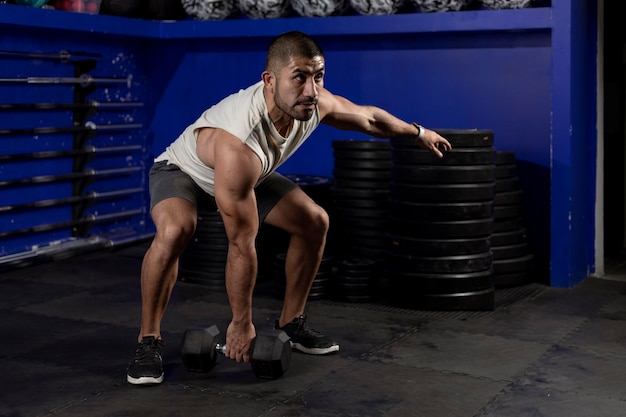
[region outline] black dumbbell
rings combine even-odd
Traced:
[[[257,378],[276,379],[285,373],[290,365],[291,353],[291,347],[288,334],[281,330],[267,330],[269,331],[258,332],[251,345],[251,366]],[[216,366],[218,353],[225,354],[226,346],[221,343],[220,330],[215,325],[202,329],[187,329],[183,336],[181,352],[183,362],[188,371],[201,372],[207,372]]]

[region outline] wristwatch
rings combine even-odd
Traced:
[[[413,122],[412,125],[416,127],[418,132],[416,136],[417,136],[417,138],[421,140],[423,137],[425,128],[419,124],[415,122]]]

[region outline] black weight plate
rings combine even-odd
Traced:
[[[311,293],[325,293],[328,287],[328,283],[326,282],[322,282],[314,281],[311,287],[310,292]]]
[[[222,220],[221,215],[218,211],[208,211],[200,209],[198,211],[198,219],[201,220],[208,221],[219,222]]]
[[[179,263],[179,269],[183,269],[188,272],[194,272],[206,274],[224,274],[225,270],[226,262],[213,262],[208,261],[201,263],[192,263],[194,264],[186,263]]]
[[[424,256],[441,256],[464,255],[483,253],[489,251],[491,247],[491,241],[489,237],[483,237],[468,239],[420,239],[388,234],[387,239],[388,244],[387,247],[390,252],[401,255]]]
[[[186,254],[180,257],[180,264],[190,269],[199,270],[210,268],[214,269],[219,268],[224,269],[227,260],[226,256],[220,257],[202,257],[198,255],[194,256],[190,256]]]
[[[203,241],[189,242],[187,249],[193,248],[201,253],[205,254],[212,252],[221,252],[225,253],[228,252],[229,244],[228,240],[226,239],[217,240],[213,239],[207,239]]]
[[[405,236],[415,238],[476,238],[489,236],[493,231],[493,219],[489,218],[453,221],[409,221],[404,219],[400,219],[390,216],[388,219],[387,227],[389,233],[398,236]]]
[[[345,248],[351,247],[353,248],[357,247],[361,248],[380,249],[386,249],[386,242],[384,237],[360,235],[351,233],[348,233],[344,236],[350,239],[344,243]]]
[[[221,279],[214,275],[209,274],[205,274],[193,272],[185,272],[183,273],[179,273],[179,281],[200,284],[204,286],[208,287],[212,290],[225,291],[225,278],[221,276]]]
[[[344,244],[344,250],[372,250],[384,252],[387,248],[386,241],[383,237],[383,239],[372,237],[368,238],[364,237],[353,237],[351,241],[346,241]]]
[[[516,162],[516,156],[515,152],[511,151],[496,150],[495,161],[496,165],[506,165],[515,164]]]
[[[382,160],[391,161],[391,148],[383,150],[369,150],[337,149],[333,150],[333,156],[335,160],[345,159],[352,160],[356,159],[361,160]]]
[[[383,171],[387,171],[390,169],[392,164],[390,160],[375,160],[343,159],[335,159],[334,164],[335,169],[358,170],[366,170]]]
[[[320,264],[319,271],[323,271],[326,272],[330,270],[333,266],[335,262],[335,256],[331,253],[324,252],[321,259]],[[274,257],[274,262],[276,265],[280,265],[284,266],[285,265],[287,253],[285,252],[279,252]]]
[[[503,288],[519,286],[525,285],[533,282],[533,272],[529,270],[517,273],[507,274],[501,274],[494,277],[494,284],[496,288]]]
[[[211,220],[204,218],[198,218],[197,226],[196,229],[205,230],[203,229],[210,230],[219,230],[223,231],[224,229],[224,224],[222,218]]]
[[[228,252],[228,242],[221,243],[217,242],[191,242],[186,248],[184,253],[194,254],[194,256],[203,257],[225,257]]]
[[[488,270],[470,273],[437,274],[433,274],[417,272],[408,272],[398,271],[390,268],[388,272],[388,276],[390,283],[401,284],[421,293],[427,293],[434,294],[441,293],[446,294],[473,291],[487,289],[493,287],[493,270]]]
[[[318,271],[316,275],[315,274],[314,282],[315,284],[320,286],[329,284],[334,278],[334,272],[328,272]]]
[[[493,216],[493,203],[489,201],[465,203],[415,203],[393,199],[389,199],[389,215],[401,219],[412,220],[412,219],[443,220],[449,221],[485,218]]]
[[[398,200],[414,202],[463,202],[492,201],[495,195],[495,183],[457,184],[418,184],[408,184],[396,181],[390,182],[390,197]]]
[[[517,175],[517,169],[516,165],[512,164],[507,164],[505,165],[495,165],[495,175],[497,179],[503,179],[507,178],[516,177]]]
[[[508,192],[518,190],[520,189],[519,177],[511,177],[513,178],[499,179],[496,180],[496,193],[504,192]]]
[[[334,227],[334,231],[338,236],[351,237],[353,232],[357,231],[357,234],[371,236],[377,234],[384,234],[387,227],[387,217],[375,218],[347,218],[349,217],[343,218],[337,217],[334,223],[331,223],[331,227]],[[359,230],[363,230],[367,233],[358,233]]]
[[[324,275],[316,275],[315,280],[314,278],[313,286],[317,288],[325,288],[330,284],[331,280],[330,278]]]
[[[323,292],[310,292],[307,298],[307,300],[311,301],[322,300],[327,298],[327,294],[326,291],[321,291]]]
[[[450,166],[495,165],[495,152],[493,148],[489,147],[452,149],[445,152],[443,158],[440,158],[431,152],[427,150],[416,148],[407,148],[393,147],[391,153],[391,159],[394,164],[412,164],[419,165]]]
[[[369,188],[361,189],[363,188],[345,187],[335,185],[331,187],[331,193],[335,199],[343,198],[350,199],[359,199],[382,200],[386,200],[389,195],[389,191],[388,182],[385,182],[383,188]]]
[[[525,256],[529,254],[529,248],[526,242],[522,243],[502,246],[492,246],[492,250],[494,257],[494,261],[515,258],[519,258]]]
[[[337,229],[337,237],[342,246],[365,246],[377,248],[385,244],[384,236],[387,230],[385,227],[379,228],[355,228],[345,228]]]
[[[364,257],[368,257],[378,261],[386,259],[386,249],[384,248],[379,249],[363,247],[364,246],[350,246],[346,245],[345,250],[346,254],[352,256]]]
[[[422,257],[405,255],[401,255],[389,252],[388,254],[390,266],[397,271],[431,273],[442,273],[446,274],[455,273],[466,273],[484,271],[492,268],[493,258],[491,251],[478,254],[434,257]]]
[[[525,228],[521,228],[506,232],[496,232],[492,233],[491,238],[491,242],[492,246],[504,246],[517,244],[522,243],[527,241],[527,232]]]
[[[449,141],[454,148],[475,147],[492,147],[494,144],[494,134],[492,130],[484,129],[432,129],[434,130]]]
[[[333,178],[340,179],[368,180],[382,181],[389,180],[391,174],[389,170],[380,171],[378,170],[366,170],[352,169],[337,168],[333,169]]]
[[[180,260],[181,264],[192,266],[197,269],[207,266],[221,265],[225,264],[227,257],[226,255],[217,255],[208,253],[194,252],[185,252],[181,255]]]
[[[412,309],[438,311],[493,311],[495,304],[495,287],[488,289],[476,291],[451,294],[418,294],[412,295],[410,289],[396,286],[390,289],[390,303],[397,306]]]
[[[518,273],[532,270],[534,266],[534,257],[531,253],[522,257],[497,260],[493,260],[494,276],[498,277],[500,275],[507,274]]]
[[[362,198],[358,199],[357,198],[337,197],[335,200],[335,206],[347,209],[360,208],[386,210],[388,209],[388,199],[366,199]]]
[[[346,269],[358,271],[359,270],[364,270],[368,271],[372,268],[378,266],[377,262],[367,258],[352,257],[348,257],[337,260],[336,265],[338,269],[342,270],[346,270]]]
[[[348,281],[350,280],[354,280],[358,282],[371,280],[378,272],[373,269],[367,270],[354,270],[348,269],[342,268],[344,269],[338,269],[335,275],[335,280],[344,280]]]
[[[496,180],[494,168],[494,165],[453,166],[440,166],[418,165],[394,164],[391,169],[391,173],[390,178],[395,181],[400,181],[408,183],[423,183],[438,184],[463,183],[492,182]]]
[[[522,217],[523,215],[523,209],[522,205],[516,204],[511,205],[494,205],[494,219],[497,221],[503,219]]]
[[[223,225],[219,226],[219,227],[200,224],[199,223],[193,236],[204,238],[206,240],[214,238],[219,239],[227,239],[227,235],[225,229]]]
[[[494,233],[508,232],[524,228],[524,223],[522,217],[519,218],[513,218],[494,221]]]
[[[192,244],[187,247],[183,253],[183,256],[186,256],[196,258],[200,260],[205,259],[225,259],[228,253],[228,246],[220,246],[205,244],[200,245]]]
[[[207,230],[224,230],[224,224],[222,218],[214,219],[199,218],[197,228],[201,229],[202,230],[206,229]]]
[[[348,217],[336,217],[336,223],[331,223],[331,227],[334,227],[338,233],[348,234],[355,229],[374,230],[384,232],[387,226],[387,217],[386,216],[379,218],[370,218]]]
[[[196,228],[195,233],[194,231],[194,236],[201,236],[210,239],[214,237],[216,238],[227,239],[227,234],[225,228],[223,224],[217,225],[203,224],[199,223]]]
[[[493,131],[489,130],[469,129],[448,129],[434,128],[430,130],[434,130],[450,142],[453,148],[480,147],[492,147],[494,144],[494,136]],[[391,141],[392,147],[419,147],[418,142],[413,138],[393,138]]]
[[[359,180],[360,179],[335,178],[334,181],[335,189],[364,189],[369,192],[373,190],[388,190],[389,184],[389,179],[371,179],[367,180],[363,179]]]
[[[218,250],[222,250],[227,251],[229,244],[229,238],[225,235],[212,234],[201,232],[195,234],[192,238],[188,244],[188,246],[194,246],[194,247],[206,249],[210,247],[215,248]]]
[[[523,204],[523,194],[522,190],[514,190],[516,191],[500,192],[496,192],[494,199],[494,205]]]
[[[200,262],[205,262],[226,261],[228,252],[226,250],[222,251],[216,251],[218,250],[211,251],[204,248],[195,248],[191,247],[182,254],[180,258],[186,261],[195,263]]]
[[[325,188],[329,187],[332,183],[332,179],[330,177],[309,175],[303,174],[285,174],[284,176],[300,186],[302,188],[316,188],[318,187]]]
[[[380,219],[384,218],[388,215],[388,210],[380,208],[360,208],[362,207],[349,208],[335,207],[334,214],[343,218],[352,218],[357,217],[357,218]]]
[[[390,149],[391,145],[389,139],[368,138],[370,139],[355,139],[333,140],[331,145],[333,149],[354,150],[381,150]]]
[[[352,290],[354,291],[369,292],[373,284],[371,280],[367,280],[355,281],[356,280],[348,281],[337,279],[337,286],[340,288]]]

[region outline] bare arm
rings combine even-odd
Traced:
[[[229,241],[229,247],[226,268],[226,287],[233,318],[226,332],[226,356],[239,362],[250,360],[250,344],[255,335],[255,331],[252,321],[252,296],[257,273],[257,257],[255,241],[259,225],[254,187],[261,173],[261,162],[254,152],[235,137],[220,129],[210,129],[202,132],[197,143],[199,157],[209,166],[213,166],[215,170],[215,198],[223,220]]]
[[[383,109],[373,106],[366,106],[358,105],[340,96],[334,95],[327,90],[320,89],[319,108],[323,123],[342,130],[355,130],[379,138],[389,138],[402,137],[415,138],[419,146],[432,152],[439,157],[443,156],[441,150],[451,150],[451,144],[437,133],[429,129],[421,128],[422,132],[418,137],[419,132],[417,127],[398,118]]]

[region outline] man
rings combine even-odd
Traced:
[[[155,237],[143,260],[141,275],[142,298],[141,325],[135,356],[129,365],[127,379],[130,384],[153,384],[163,382],[161,322],[177,277],[178,259],[195,230],[198,204],[207,204],[221,214],[229,241],[226,269],[226,289],[233,316],[226,333],[226,356],[238,362],[250,360],[250,345],[256,334],[252,319],[252,297],[257,271],[255,240],[261,221],[285,230],[291,235],[285,265],[287,281],[283,308],[275,326],[289,334],[293,348],[309,354],[327,354],[339,351],[339,345],[308,325],[304,311],[307,298],[321,261],[329,225],[328,214],[293,183],[274,171],[280,164],[291,156],[321,122],[342,130],[353,130],[381,138],[402,137],[413,138],[423,147],[442,157],[441,150],[450,150],[451,144],[435,132],[403,121],[377,107],[357,105],[342,97],[334,95],[324,88],[325,61],[323,52],[317,43],[305,34],[293,31],[280,35],[269,46],[265,69],[259,82],[226,98],[206,111],[191,125],[157,158],[150,174],[151,215],[156,227]]]

